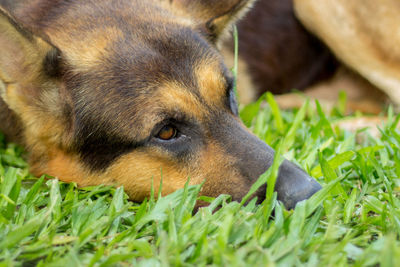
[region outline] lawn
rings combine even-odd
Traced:
[[[300,110],[282,111],[278,109],[272,95],[267,95],[257,102],[241,109],[241,117],[254,133],[278,150],[285,157],[303,167],[323,185],[323,189],[310,199],[299,204],[294,211],[288,211],[276,200],[276,196],[270,189],[266,200],[258,206],[252,201],[246,205],[230,201],[229,196],[223,195],[215,199],[203,198],[211,203],[194,214],[193,209],[200,186],[187,187],[170,195],[157,198],[152,197],[142,203],[129,202],[122,188],[112,188],[101,186],[79,189],[73,184],[62,183],[54,179],[36,178],[29,174],[27,165],[22,158],[23,150],[17,146],[0,139],[0,266],[225,266],[396,266],[400,260],[400,132],[396,129],[399,119],[390,108],[386,115],[388,119],[386,125],[380,125],[381,138],[373,138],[366,129],[353,133],[337,128],[337,122],[347,118],[343,115],[344,97],[337,108],[328,114],[323,112],[318,105],[316,109],[306,103]],[[270,184],[274,183],[275,172],[271,171],[260,177],[260,183],[268,180]]]

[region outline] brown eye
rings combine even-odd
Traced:
[[[157,135],[157,138],[164,140],[169,140],[177,136],[177,132],[176,128],[170,125],[166,125],[161,129]]]

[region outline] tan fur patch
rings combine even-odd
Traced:
[[[34,38],[30,40],[19,31],[15,27],[4,15],[0,13],[0,45],[2,52],[0,55],[0,78],[4,83],[29,82],[36,80],[40,69],[42,66],[42,60],[47,52],[52,47],[39,38]]]
[[[135,100],[142,107],[146,107],[142,109],[138,108],[135,119],[140,127],[132,127],[132,124],[123,124],[122,122],[127,120],[122,117],[119,124],[118,133],[120,135],[126,134],[127,138],[133,136],[138,140],[146,138],[151,132],[156,124],[166,117],[162,115],[166,113],[173,116],[174,113],[184,115],[190,118],[196,118],[196,120],[202,120],[208,114],[208,110],[204,106],[204,104],[200,102],[198,98],[183,86],[176,82],[167,82],[159,86],[159,89],[155,91],[152,95],[143,94],[138,96]]]
[[[8,85],[6,90],[8,95],[6,97],[8,106],[15,111],[21,119],[24,124],[24,144],[30,148],[32,154],[40,155],[46,152],[50,147],[65,147],[70,141],[70,136],[68,136],[68,132],[65,128],[65,124],[61,118],[61,107],[59,103],[58,90],[53,83],[48,83],[49,88],[46,88],[43,84],[40,91],[34,84],[29,85],[14,83]],[[37,106],[42,102],[47,104],[47,106]]]
[[[96,28],[86,34],[78,39],[73,36],[65,35],[65,31],[61,33],[57,32],[52,33],[52,42],[56,45],[64,48],[63,54],[66,56],[67,61],[74,65],[79,71],[83,71],[93,69],[107,54],[106,48],[111,45],[115,41],[124,37],[122,31],[115,27],[106,27],[104,28]]]
[[[199,177],[200,180],[205,179],[205,183],[200,193],[207,196],[215,196],[229,192],[233,196],[237,196],[241,195],[248,190],[248,185],[245,184],[245,181],[233,166],[237,159],[233,156],[222,152],[225,150],[216,143],[210,142],[198,156],[198,163],[191,173],[195,177]]]
[[[65,182],[76,182],[80,185],[84,186],[93,185],[94,181],[90,181],[90,179],[84,179],[90,176],[88,172],[82,168],[79,158],[73,155],[68,154],[60,150],[56,150],[47,150],[47,156],[44,158],[49,159],[48,163],[43,161],[31,163],[31,172],[38,176],[42,175],[45,173],[52,176],[56,177]],[[97,177],[99,183],[106,182],[100,180],[100,177]]]
[[[82,166],[78,157],[59,151],[55,151],[48,157],[52,159],[45,166],[41,165],[32,166],[33,174],[40,175],[45,172],[66,182],[75,182],[80,186],[88,186],[102,184],[106,185],[119,186],[123,185],[125,190],[133,201],[141,201],[150,195],[152,179],[156,195],[162,178],[162,195],[171,193],[181,188],[183,188],[189,177],[187,170],[182,169],[181,164],[167,159],[169,157],[162,151],[157,151],[157,149],[147,149],[132,152],[121,157],[103,173],[92,173]],[[190,180],[190,184],[199,184],[203,181],[195,177]]]
[[[177,83],[173,82],[169,82],[171,83],[166,83],[160,91],[160,95],[157,96],[157,103],[166,108],[179,110],[188,115],[192,117],[195,117],[200,119],[206,115],[207,115],[208,111],[195,95],[185,88]]]
[[[208,104],[215,105],[222,103],[222,99],[225,97],[226,87],[226,83],[224,79],[219,70],[219,62],[207,62],[201,63],[196,67],[195,74],[197,78],[199,85],[199,91],[203,98]]]
[[[190,174],[184,169],[182,167],[180,163],[169,160],[165,152],[159,151],[153,149],[150,151],[136,151],[128,154],[119,159],[117,162],[110,167],[106,174],[108,177],[112,178],[120,184],[123,184],[131,199],[133,200],[140,201],[149,196],[151,188],[152,179],[153,181],[154,189],[157,194],[162,176],[162,193],[163,195],[171,193],[181,188],[183,188],[188,179]],[[191,177],[190,184],[197,184],[202,183],[198,179]]]

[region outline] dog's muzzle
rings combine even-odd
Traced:
[[[249,188],[258,178],[261,175],[271,167],[274,159],[274,150],[261,140],[246,129],[245,126],[225,116],[224,122],[221,121],[221,125],[225,125],[229,131],[224,131],[222,127],[215,131],[216,139],[220,140],[228,153],[236,156],[238,160],[232,167],[238,170],[243,179],[248,183]],[[321,188],[320,184],[299,167],[295,164],[285,159],[279,167],[279,171],[275,186],[275,190],[277,193],[278,200],[282,201],[287,209],[293,209],[297,203],[310,197]],[[255,195],[258,199],[258,203],[262,202],[265,198],[266,194],[266,186],[264,185],[256,191]],[[243,192],[240,194],[232,195],[234,200],[239,200],[248,192]]]

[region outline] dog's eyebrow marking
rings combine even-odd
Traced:
[[[214,105],[222,103],[222,102],[226,95],[227,81],[224,75],[223,70],[219,61],[214,61],[212,62],[201,62],[195,69],[195,74],[197,81],[198,85],[198,89],[202,98],[209,104]]]
[[[110,46],[117,41],[124,38],[124,34],[118,27],[112,26],[105,26],[92,29],[90,32],[85,32],[85,35],[78,39],[69,33],[64,31],[56,31],[52,32],[53,36],[53,42],[56,47],[63,47],[63,52],[66,61],[73,65],[77,70],[84,71],[90,70],[102,61],[107,53],[106,48]]]
[[[207,109],[204,108],[204,105],[197,95],[189,91],[183,86],[178,83],[174,82],[170,82],[165,84],[163,89],[159,95],[159,100],[160,105],[166,108],[178,111],[179,110],[185,113],[189,117],[195,117],[200,119],[208,113]]]

